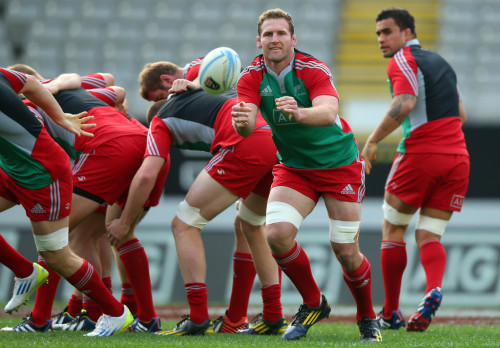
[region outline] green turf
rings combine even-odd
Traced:
[[[207,337],[165,337],[148,334],[136,333],[122,333],[114,337],[98,338],[83,337],[82,332],[73,332],[25,333],[0,332],[0,347],[79,347],[86,348],[98,346],[99,348],[116,347],[181,347],[185,348],[214,347],[319,347],[346,347],[364,345],[359,340],[358,331],[356,325],[317,323],[309,332],[307,337],[298,341],[288,342],[276,336],[243,336],[231,334],[218,334]],[[471,347],[500,346],[500,327],[494,326],[432,326],[424,333],[408,333],[403,330],[393,331],[383,331],[384,342],[380,346],[389,347]],[[20,318],[0,318],[0,327],[18,324]],[[164,322],[162,326],[164,329],[173,327],[176,322]]]

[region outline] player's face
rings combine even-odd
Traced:
[[[148,97],[150,101],[155,101],[155,102],[160,100],[165,99],[168,97],[169,93],[168,89],[158,88],[160,89],[150,90],[148,93]]]
[[[411,37],[411,30],[407,29],[401,30],[396,24],[393,18],[389,18],[380,21],[376,23],[376,33],[378,37],[378,41],[380,49],[384,57],[389,58],[394,56],[400,49],[404,47],[406,43]]]
[[[257,47],[262,50],[267,65],[278,65],[281,63],[288,65],[294,54],[294,48],[296,44],[296,36],[290,34],[288,22],[283,18],[278,18],[274,19],[266,19],[261,26],[261,35],[257,37]]]

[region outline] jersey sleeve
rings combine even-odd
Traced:
[[[418,96],[418,87],[417,66],[415,58],[411,55],[410,50],[405,48],[396,53],[389,63],[387,71],[390,83],[391,83],[393,91],[393,95],[406,94],[410,94]]]
[[[103,88],[107,87],[106,82],[104,78],[101,74],[97,73],[92,73],[94,74],[90,74],[83,76],[82,77],[82,82],[81,87],[85,89],[88,89]]]
[[[184,69],[184,77],[186,80],[193,81],[198,77],[200,68],[203,61],[203,58],[199,58],[195,60],[186,65]]]
[[[255,73],[251,71],[251,67],[247,67],[242,73],[237,83],[236,88],[238,96],[238,101],[242,101],[246,103],[251,103],[259,106],[261,102],[260,89],[260,84],[257,78]]]
[[[13,89],[17,94],[22,90],[25,85],[27,81],[27,79],[26,74],[16,71],[4,68],[0,68],[0,72],[6,77]]]
[[[104,88],[100,88],[90,89],[87,91],[97,98],[104,102],[110,106],[114,107],[116,105],[117,101],[117,95],[115,91],[111,88],[108,87]]]
[[[308,63],[309,67],[302,69],[299,75],[304,74],[304,78],[303,78],[305,86],[309,93],[311,101],[315,98],[321,95],[330,95],[335,97],[339,99],[338,93],[334,85],[333,77],[329,69],[324,63],[317,62],[312,61]]]
[[[169,129],[161,118],[156,116],[152,119],[147,138],[147,144],[145,153],[144,157],[149,156],[158,156],[168,160],[169,156],[170,149],[172,145],[172,137],[171,133]]]

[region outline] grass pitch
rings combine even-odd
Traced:
[[[359,333],[356,325],[342,324],[318,323],[309,330],[307,337],[297,341],[284,341],[278,336],[242,336],[231,334],[216,334],[212,336],[201,336],[163,337],[150,334],[125,332],[113,337],[96,338],[84,337],[82,332],[65,332],[57,331],[46,333],[24,333],[0,332],[0,347],[31,347],[35,348],[46,347],[79,347],[86,348],[98,346],[102,348],[113,347],[181,347],[185,348],[214,347],[325,347],[346,347],[367,345],[359,341]],[[403,330],[391,331],[384,330],[381,346],[388,347],[489,347],[500,346],[500,326],[432,326],[424,333],[410,333]],[[0,318],[0,327],[12,326],[20,322],[21,318]],[[162,322],[163,329],[173,328],[177,322],[171,321]],[[375,345],[379,343],[372,343],[368,345]]]

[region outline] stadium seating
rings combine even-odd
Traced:
[[[293,15],[298,36],[298,49],[310,53],[332,66],[336,84],[344,99],[352,94],[372,97],[387,96],[385,77],[386,62],[379,54],[373,32],[374,17],[380,9],[391,5],[389,1],[358,0],[354,1],[330,0],[252,0],[251,5],[233,0],[185,0],[181,1],[133,0],[0,0],[0,38],[8,38],[11,42],[0,49],[0,57],[6,66],[14,62],[24,62],[51,74],[58,74],[70,69],[82,74],[104,70],[108,67],[115,67],[116,82],[126,88],[129,97],[138,93],[137,76],[145,63],[157,60],[170,60],[181,66],[219,46],[229,46],[239,53],[243,65],[247,65],[260,52],[255,46],[257,16],[268,8],[282,7]],[[408,8],[417,17],[417,32],[424,46],[440,51],[456,69],[464,98],[473,101],[478,93],[493,94],[491,85],[500,79],[500,72],[495,61],[500,51],[500,6],[499,0],[484,0],[477,2],[465,0],[402,0],[397,4]],[[132,114],[143,113],[142,107],[130,103]]]

